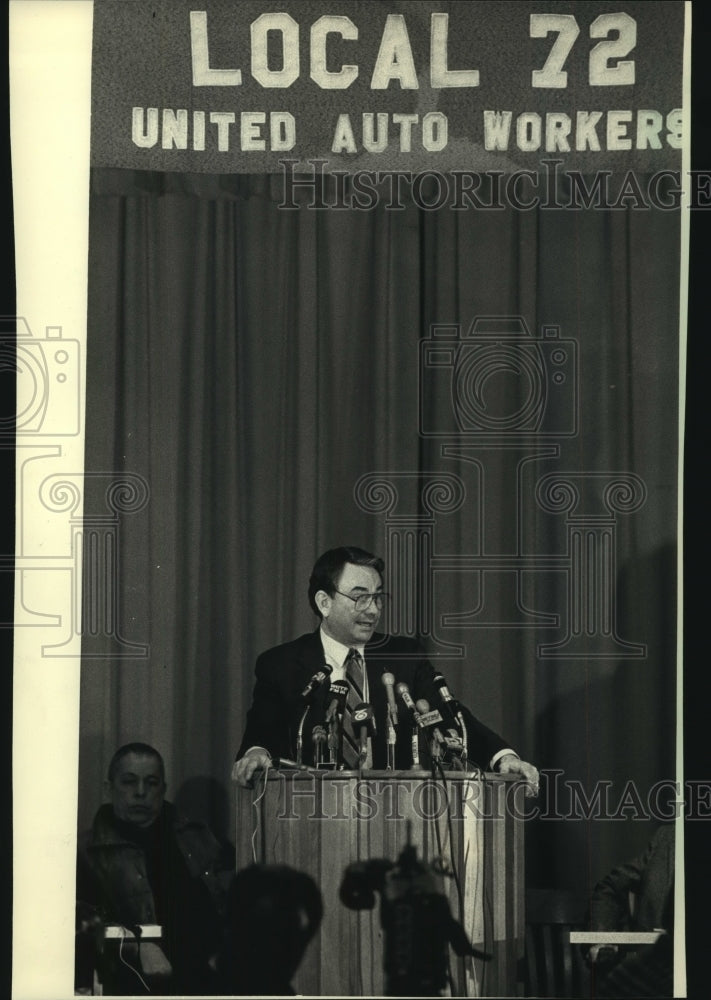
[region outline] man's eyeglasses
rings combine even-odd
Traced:
[[[391,595],[385,592],[367,593],[360,594],[355,597],[340,591],[336,589],[335,592],[345,597],[354,602],[356,612],[361,612],[367,610],[373,603],[379,611],[382,610],[384,603]]]

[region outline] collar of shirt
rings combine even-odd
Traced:
[[[345,662],[351,648],[357,649],[365,665],[364,645],[347,646],[325,633],[321,627],[320,636],[324,652],[325,661],[333,668],[330,677],[330,681],[344,680],[346,675]],[[364,673],[364,687],[363,696],[366,703],[369,699],[367,669]]]

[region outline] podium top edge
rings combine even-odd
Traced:
[[[278,767],[268,769],[266,776],[267,782],[288,778],[294,780],[315,779],[319,780],[330,779],[351,781],[358,780],[372,781],[411,780],[432,780],[436,782],[442,782],[442,774],[424,770],[386,770],[364,769],[360,771],[354,770],[341,770],[335,771],[327,769]],[[516,774],[501,774],[493,772],[465,771],[444,771],[446,782],[471,781],[481,780],[490,783],[513,783],[522,781],[521,776]],[[264,777],[264,772],[260,770],[255,772],[255,779],[260,782]]]

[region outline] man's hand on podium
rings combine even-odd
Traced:
[[[500,774],[519,774],[525,780],[526,784],[525,793],[526,797],[534,797],[538,795],[539,789],[539,772],[535,766],[527,762],[522,760],[513,754],[507,754],[498,760],[496,765]]]
[[[232,781],[242,787],[249,788],[253,787],[253,777],[256,771],[265,769],[271,764],[271,755],[262,747],[252,747],[240,759],[234,762],[231,774]]]

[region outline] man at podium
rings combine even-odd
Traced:
[[[419,643],[413,638],[381,634],[375,631],[388,596],[383,587],[384,560],[358,547],[338,547],[319,556],[311,574],[308,591],[310,606],[321,621],[316,631],[268,650],[258,657],[252,705],[248,711],[245,731],[231,774],[237,785],[250,786],[254,773],[277,759],[313,765],[329,745],[334,766],[346,768],[410,769],[422,746],[421,766],[425,769],[451,744],[459,741],[466,749],[465,760],[486,770],[519,774],[527,784],[527,795],[538,793],[538,770],[519,757],[508,743],[452,698],[441,675],[437,675]],[[337,760],[333,750],[333,729],[338,728]]]

